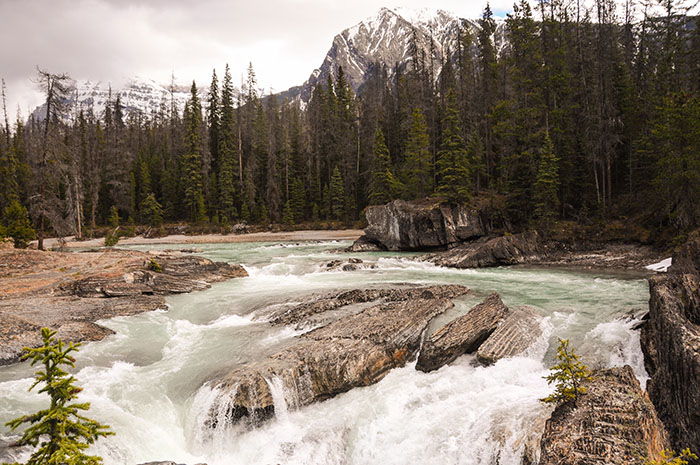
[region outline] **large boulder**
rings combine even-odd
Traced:
[[[385,205],[368,207],[365,212],[368,225],[365,229],[365,236],[359,240],[357,250],[368,248],[367,243],[373,243],[389,250],[426,250],[453,246],[463,241],[481,237],[487,234],[487,228],[478,211],[464,204],[446,204],[431,198],[412,202],[397,200]]]
[[[489,337],[510,313],[510,311],[501,300],[497,293],[493,293],[481,303],[474,307],[466,314],[450,322],[439,329],[424,342],[416,364],[416,369],[426,372],[433,371],[453,361],[458,357],[466,353],[474,353]]]
[[[379,301],[357,313],[350,313],[299,337],[295,344],[261,361],[241,366],[214,384],[220,394],[210,409],[208,425],[216,428],[221,422],[230,423],[244,419],[256,424],[275,414],[275,388],[281,388],[287,408],[295,408],[332,397],[355,387],[365,386],[378,382],[393,368],[402,366],[415,355],[426,327],[432,319],[453,306],[451,300],[442,295],[453,297],[468,292],[467,288],[459,286],[436,286],[428,288],[410,289],[373,290],[372,296]],[[322,311],[338,310],[338,306],[329,304],[327,300],[320,299],[324,304],[314,308],[314,312],[308,313],[304,305],[298,317],[304,318]],[[351,298],[346,292],[340,301],[351,304],[370,297],[357,289]],[[391,300],[393,292],[399,300]]]
[[[659,421],[652,404],[641,389],[632,369],[627,366],[595,372],[590,381],[585,382],[586,393],[579,398],[577,407],[571,402],[561,404],[556,408],[547,422],[541,441],[540,465],[566,465],[643,464],[647,458],[658,460],[662,450],[669,448],[667,436],[663,424]]]
[[[520,264],[537,260],[546,253],[539,235],[536,231],[530,231],[520,234],[503,236],[490,239],[483,239],[463,244],[450,250],[429,256],[428,259],[437,265],[458,268],[478,268]]]
[[[641,333],[642,348],[645,356],[645,366],[651,377],[647,385],[648,393],[668,431],[674,448],[679,449],[688,447],[694,451],[700,450],[700,273],[700,237],[695,233],[673,258],[673,263],[666,275],[657,275],[650,278],[650,305],[649,318]]]
[[[492,364],[500,359],[519,355],[525,352],[538,339],[543,335],[541,325],[543,318],[534,308],[525,306],[514,308],[506,318],[479,348],[477,352],[477,360],[486,365]]]

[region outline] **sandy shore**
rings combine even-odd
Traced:
[[[145,238],[141,236],[120,239],[119,245],[177,244],[229,243],[256,242],[286,242],[309,241],[350,240],[355,240],[363,234],[363,230],[351,229],[345,230],[310,230],[283,232],[263,232],[244,234],[233,234],[225,235],[215,234],[193,235],[172,235],[156,238]],[[75,241],[73,237],[66,237],[66,248],[83,248],[100,247],[104,245],[104,239],[100,238],[82,241]],[[48,238],[44,242],[46,248],[56,247],[59,243],[55,238]]]

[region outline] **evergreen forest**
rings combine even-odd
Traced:
[[[166,100],[154,114],[125,113],[118,96],[110,101],[103,116],[87,111],[69,114],[65,105],[70,88],[69,76],[38,69],[37,80],[45,97],[46,117],[10,120],[6,107],[0,131],[0,234],[14,237],[17,245],[55,235],[88,237],[106,226],[141,225],[156,229],[165,223],[186,223],[228,232],[239,224],[269,225],[354,224],[368,205],[433,197],[449,202],[471,202],[489,210],[493,219],[508,232],[535,227],[547,230],[559,222],[597,224],[615,219],[645,228],[660,237],[676,237],[700,226],[700,26],[681,1],[663,0],[665,15],[632,15],[632,1],[596,0],[591,8],[557,0],[540,0],[535,7],[521,0],[505,20],[505,45],[497,49],[494,39],[497,25],[488,4],[474,29],[465,22],[459,33],[458,49],[449,51],[447,61],[437,64],[413,41],[409,47],[410,60],[407,66],[374,65],[361,88],[354,93],[341,67],[327,81],[316,86],[308,103],[260,93],[252,64],[240,92],[234,88],[229,67],[213,75],[204,94],[194,82],[184,112]]]

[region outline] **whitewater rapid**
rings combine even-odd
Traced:
[[[100,322],[117,333],[98,342],[82,346],[75,375],[84,388],[80,400],[91,402],[90,416],[110,425],[117,435],[99,441],[90,451],[102,456],[106,465],[168,460],[189,464],[399,464],[410,463],[471,464],[515,464],[542,429],[550,408],[537,401],[551,391],[543,377],[551,363],[557,337],[569,338],[590,367],[631,365],[644,387],[646,378],[636,325],[647,306],[648,288],[645,279],[549,269],[505,268],[482,270],[453,270],[418,261],[412,254],[357,254],[374,267],[351,272],[325,271],[328,261],[349,258],[339,251],[346,242],[305,244],[219,244],[202,246],[206,257],[243,264],[250,276],[214,285],[210,290],[168,298],[169,309]],[[277,379],[268,379],[275,401],[276,417],[255,429],[243,425],[208,427],[207,419],[218,394],[209,382],[247,362],[259,360],[289,345],[300,331],[270,326],[264,321],[275,306],[328,290],[399,283],[429,284],[440,283],[462,284],[471,288],[473,293],[455,300],[455,307],[432,324],[433,328],[465,312],[491,292],[498,291],[507,305],[532,305],[544,316],[542,336],[523,356],[502,360],[490,367],[481,367],[472,356],[465,356],[431,374],[415,371],[413,362],[391,372],[378,384],[353,390],[326,401],[297,410]],[[28,393],[33,371],[26,363],[0,369],[0,423],[45,406],[46,401],[35,393]],[[13,438],[5,426],[0,431],[0,461],[26,459],[27,451],[11,457],[1,444]]]

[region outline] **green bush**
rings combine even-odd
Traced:
[[[43,345],[34,349],[26,348],[23,360],[31,359],[32,366],[40,362],[45,368],[35,373],[35,381],[29,389],[30,391],[39,384],[46,384],[38,392],[47,393],[51,401],[49,408],[30,415],[24,415],[5,424],[13,430],[26,423],[31,425],[24,432],[17,445],[39,447],[31,456],[26,465],[64,464],[69,465],[96,465],[102,462],[101,457],[85,455],[84,451],[99,438],[114,434],[109,431],[109,427],[85,417],[80,413],[89,409],[89,403],[72,403],[83,390],[75,385],[76,379],[61,368],[61,364],[74,367],[75,359],[69,354],[78,350],[79,344],[70,343],[65,349],[62,340],[53,338],[57,332],[46,328],[42,328]]]
[[[685,448],[687,449],[682,450],[680,455],[676,455],[676,452],[672,450],[663,450],[661,453],[661,460],[647,460],[644,465],[686,465],[689,463],[688,460],[697,460],[698,456],[691,452],[689,448]]]
[[[157,273],[161,273],[162,271],[162,267],[156,260],[152,258],[149,263],[148,268],[149,270]]]
[[[104,245],[107,247],[112,247],[118,243],[119,242],[118,227],[112,231],[107,234],[104,239]]]

